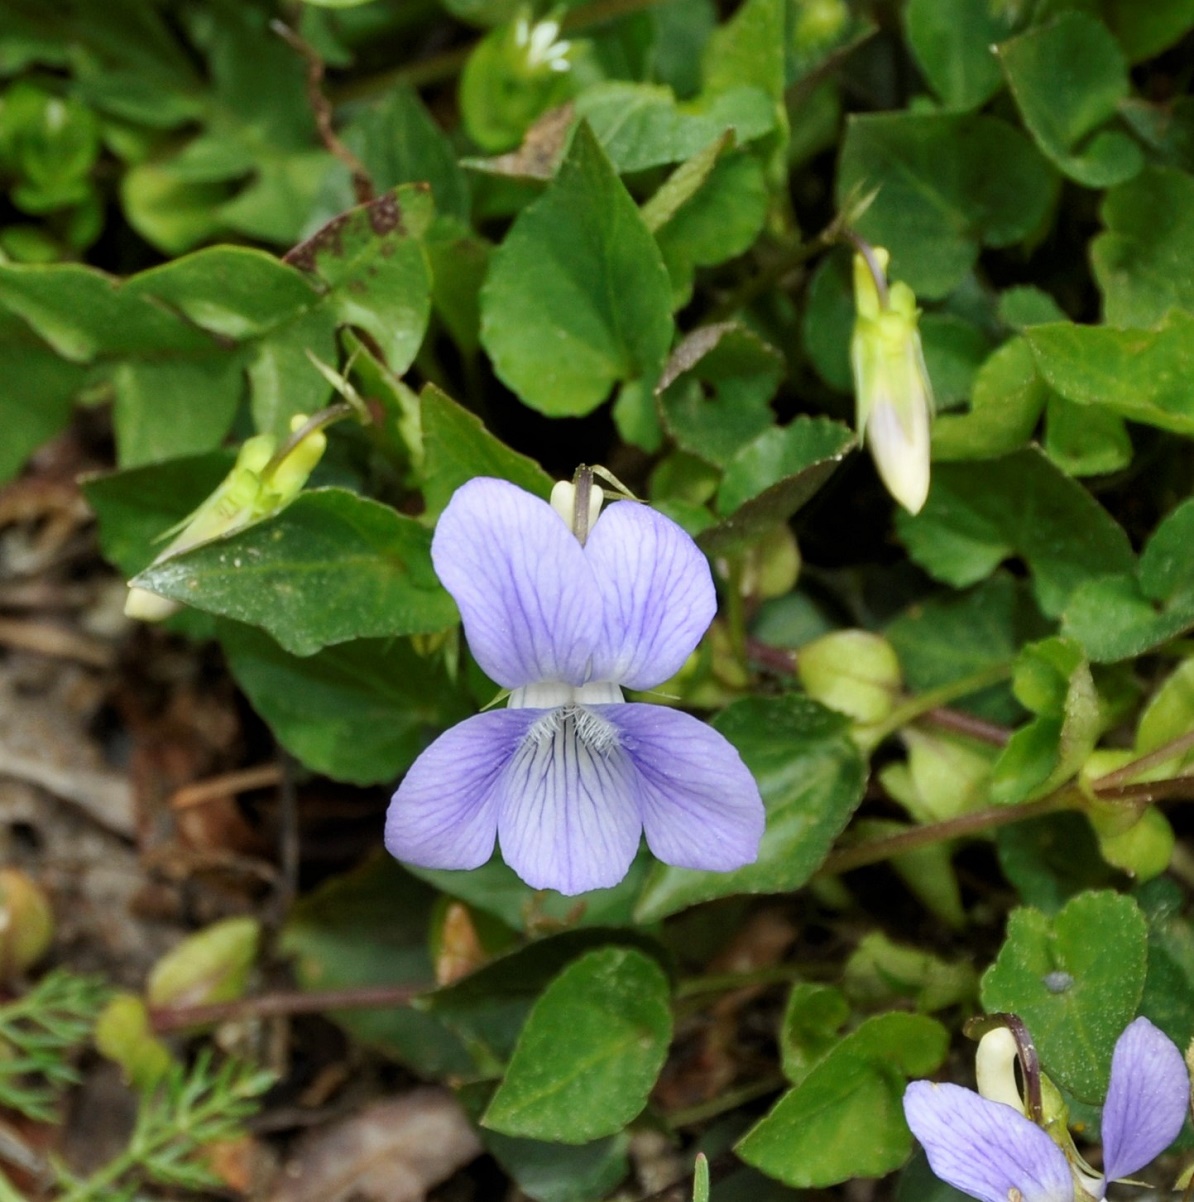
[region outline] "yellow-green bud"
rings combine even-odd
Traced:
[[[1126,830],[1099,837],[1100,851],[1106,861],[1142,882],[1155,878],[1168,868],[1175,845],[1175,834],[1165,815],[1155,808],[1149,808],[1141,815],[1140,819]]]
[[[19,977],[39,961],[49,948],[53,938],[54,920],[49,901],[41,887],[23,872],[13,869],[0,869],[0,983]]]
[[[929,427],[933,412],[933,398],[918,329],[919,312],[912,291],[901,282],[881,286],[865,256],[860,253],[854,257],[855,325],[850,348],[856,395],[856,423],[859,437],[865,437],[880,476],[891,495],[912,514],[920,511],[927,497],[930,477],[930,446]],[[885,271],[890,256],[881,248],[873,248],[871,255],[880,274]]]
[[[141,998],[131,993],[120,993],[110,1000],[98,1018],[94,1032],[94,1041],[100,1053],[120,1066],[130,1084],[140,1092],[151,1091],[171,1067],[172,1057],[165,1045],[153,1033],[147,1009]]]
[[[830,708],[846,714],[859,723],[870,724],[882,721],[892,712],[901,688],[901,673],[898,658],[890,644],[879,635],[863,630],[842,630],[824,636],[800,648],[797,659],[798,676],[809,696]]]
[[[243,443],[232,470],[195,511],[174,528],[175,537],[153,562],[160,563],[203,543],[234,532],[279,511],[298,494],[325,451],[327,439],[322,429],[316,428],[297,441],[280,459],[275,459],[276,441],[269,433],[253,436]],[[161,621],[178,611],[179,603],[140,588],[131,588],[124,608],[127,616],[145,621]],[[297,434],[308,421],[307,415],[295,415],[290,422],[291,434]]]
[[[257,953],[260,925],[254,918],[240,917],[220,921],[190,936],[159,960],[151,972],[147,988],[147,997],[152,1006],[194,1006],[234,1000],[243,994]]]

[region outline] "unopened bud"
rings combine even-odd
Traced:
[[[49,901],[41,887],[23,872],[13,869],[0,869],[0,983],[19,977],[38,962],[50,947],[54,931],[54,919]]]
[[[1015,1065],[1018,1053],[1018,1046],[1014,1034],[1006,1027],[1000,1026],[992,1029],[982,1036],[977,1048],[975,1061],[976,1079],[979,1094],[985,1098],[1011,1106],[1022,1114],[1027,1114],[1016,1080]]]
[[[933,398],[918,329],[919,312],[912,290],[900,281],[889,285],[883,277],[890,256],[880,247],[854,257],[855,325],[850,349],[856,395],[857,431],[867,442],[878,471],[889,493],[909,512],[918,513],[927,499],[930,477],[930,444],[929,427],[933,412]]]
[[[1100,835],[1099,842],[1101,855],[1109,864],[1122,870],[1140,882],[1151,880],[1167,870],[1175,847],[1175,834],[1165,815],[1154,807],[1144,811],[1139,820],[1127,829],[1114,834]]]
[[[159,960],[150,974],[147,990],[148,1000],[153,1007],[203,1005],[234,1000],[243,994],[257,953],[260,929],[256,919],[241,917],[219,921],[189,937]]]
[[[146,1006],[141,998],[131,993],[120,993],[110,1000],[98,1018],[94,1031],[95,1044],[100,1053],[120,1066],[128,1082],[138,1091],[145,1092],[152,1090],[171,1067],[172,1058],[167,1048],[153,1032]]]
[[[807,693],[815,700],[864,724],[877,723],[888,717],[895,705],[901,688],[901,673],[898,657],[889,643],[879,635],[863,630],[842,630],[824,636],[800,648],[797,659],[798,675]]]

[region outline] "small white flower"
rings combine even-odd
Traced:
[[[561,24],[555,20],[544,20],[532,26],[525,17],[519,17],[515,26],[515,40],[517,45],[525,49],[527,66],[532,69],[543,67],[555,72],[566,72],[571,68],[567,56],[571,47],[570,41],[557,40]]]

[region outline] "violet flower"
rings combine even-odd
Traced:
[[[934,1174],[955,1188],[983,1202],[1098,1202],[1105,1196],[1107,1184],[1137,1172],[1167,1148],[1180,1131],[1190,1102],[1190,1077],[1177,1047],[1147,1019],[1139,1017],[1123,1031],[1114,1048],[1109,1088],[1102,1115],[1104,1173],[1095,1174],[1063,1150],[1046,1131],[1011,1104],[990,1099],[955,1085],[917,1081],[907,1087],[903,1105],[910,1128],[924,1147]]]
[[[426,867],[468,869],[486,863],[498,838],[506,862],[530,885],[572,894],[615,884],[625,876],[644,832],[651,852],[670,865],[726,871],[754,861],[765,822],[758,786],[733,747],[711,727],[676,709],[623,701],[622,687],[649,691],[679,670],[712,620],[717,603],[707,561],[688,535],[670,520],[639,502],[619,501],[590,516],[591,532],[583,543],[552,506],[504,480],[478,477],[457,490],[438,522],[431,553],[438,576],[458,604],[471,653],[490,678],[511,691],[507,708],[477,714],[444,733],[417,758],[394,795],[386,820],[385,845],[396,858]]]

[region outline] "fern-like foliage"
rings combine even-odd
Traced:
[[[61,1091],[77,1080],[71,1054],[87,1040],[109,988],[100,979],[60,970],[47,975],[26,994],[0,1007],[0,1105],[38,1122],[54,1122],[54,1105]]]

